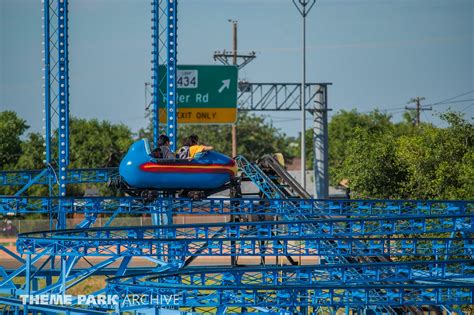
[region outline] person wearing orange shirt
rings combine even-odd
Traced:
[[[199,139],[197,135],[193,134],[189,137],[189,158],[194,158],[200,153],[213,150],[213,146],[207,146],[200,144],[199,143]]]

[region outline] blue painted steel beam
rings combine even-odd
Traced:
[[[229,229],[229,233],[233,233],[237,235],[247,235],[256,234],[257,229],[270,229],[275,235],[286,234],[290,237],[302,237],[308,235],[322,237],[359,237],[383,235],[384,236],[392,236],[408,234],[414,234],[421,235],[431,233],[453,233],[457,232],[468,233],[474,233],[474,214],[462,214],[458,215],[433,215],[370,217],[368,218],[326,218],[320,219],[318,215],[308,216],[307,220],[300,220],[284,221],[280,220],[245,223],[220,223],[198,226],[194,229],[187,231],[188,225],[177,225],[171,226],[177,231],[175,235],[189,237],[191,238],[197,234],[209,237],[214,237],[218,234],[217,230],[224,230]],[[83,228],[95,221],[95,212],[90,211],[90,219],[77,226],[77,228]],[[252,227],[252,231],[245,230]],[[202,212],[201,215],[206,215],[206,212]],[[124,212],[123,214],[130,214],[130,212]],[[95,207],[93,203],[90,207]]]
[[[51,70],[50,47],[50,0],[45,0],[43,3],[43,39],[44,61],[44,70],[43,74],[44,82],[44,100],[45,122],[45,132],[44,136],[45,142],[45,159],[44,161],[46,165],[50,165],[52,160],[51,157],[51,95],[50,91],[51,89]],[[2,176],[0,173],[0,184]]]
[[[87,279],[90,276],[95,275],[99,270],[103,269],[109,265],[121,259],[120,257],[112,257],[98,263],[88,268],[83,268],[78,271],[72,269],[69,271],[69,275],[66,280],[67,285],[67,289],[68,289]],[[61,282],[58,282],[34,292],[36,294],[44,294],[49,292],[53,292],[61,286]]]
[[[57,182],[54,174],[48,173],[41,173],[46,170],[24,170],[20,171],[0,171],[0,186],[13,186],[36,185],[48,185],[50,176],[52,176],[53,182]],[[64,181],[67,184],[94,183],[105,183],[118,174],[118,168],[92,168],[88,169],[68,169],[66,172],[66,177]],[[35,177],[39,177],[34,182]]]
[[[49,169],[45,169],[42,171],[24,186],[18,191],[13,195],[15,196],[19,196],[22,194],[29,188],[42,178],[47,176],[49,180]]]
[[[153,112],[152,116],[153,134],[153,141],[154,147],[157,147],[157,143],[159,135],[159,68],[159,36],[160,32],[159,27],[160,13],[159,0],[152,0],[151,2],[152,10],[151,8],[152,17],[151,21],[152,21],[152,69],[152,102]]]
[[[177,101],[177,94],[176,96],[177,88],[176,84],[177,66],[177,4],[178,0],[167,0],[167,65],[166,63],[167,72],[167,133],[170,140],[170,147],[173,152],[177,149],[178,132],[177,127],[177,117],[176,113],[178,108]]]
[[[44,170],[25,170],[23,171],[0,171],[0,186],[23,186],[28,184]],[[49,174],[39,177],[35,183],[36,184],[44,184],[42,185],[48,184]]]
[[[252,180],[252,181],[267,198],[272,199],[284,199],[287,197],[283,192],[263,171],[254,163],[249,162],[245,157],[241,156],[236,156],[235,160],[239,168],[246,176]]]
[[[189,284],[189,278],[181,282],[177,281],[176,277],[164,278],[161,282],[141,284],[133,283],[121,284],[109,283],[109,293],[121,296],[138,293],[148,295],[164,294],[178,296],[180,307],[217,307],[224,305],[231,307],[277,307],[288,310],[296,311],[296,307],[306,306],[311,307],[325,306],[330,307],[406,306],[449,305],[471,305],[474,301],[474,282],[421,283],[411,284],[404,283],[398,284],[326,284],[310,283],[288,284],[284,283],[272,284],[261,284],[257,279],[254,283],[242,285],[234,285],[231,280],[225,284],[207,285],[201,284],[197,285]]]
[[[257,199],[250,199],[210,198],[197,201],[183,198],[158,198],[151,202],[141,198],[123,197],[22,197],[0,196],[0,214],[47,213],[56,212],[60,200],[64,200],[64,206],[67,213],[106,213],[113,214],[117,212],[141,214],[152,213],[165,213],[170,211],[174,214],[191,214],[264,215],[277,215],[298,218],[302,216],[324,216],[377,217],[391,217],[455,215],[469,215],[474,214],[474,201],[426,201],[394,200],[347,200],[275,199],[263,202]]]
[[[98,315],[111,314],[103,311],[96,311],[94,310],[77,308],[65,306],[51,305],[28,305],[28,309],[31,311],[48,312],[45,314],[83,314]],[[7,305],[17,308],[21,313],[17,314],[23,314],[22,312],[26,306],[22,302],[22,300],[16,299],[14,298],[0,297],[0,304]]]
[[[474,261],[466,259],[458,260],[434,261],[426,261],[422,260],[405,262],[356,263],[348,264],[334,264],[291,266],[254,266],[233,268],[229,267],[208,267],[204,268],[196,267],[158,273],[133,274],[125,277],[117,277],[108,280],[108,283],[123,284],[131,282],[145,286],[154,284],[158,282],[197,285],[225,285],[230,284],[243,285],[248,284],[252,285],[259,284],[286,284],[291,285],[307,283],[320,285],[324,284],[345,283],[350,284],[358,283],[362,285],[377,282],[433,281],[438,282],[447,279],[466,281],[474,278]],[[357,267],[366,277],[362,280],[351,271]]]
[[[56,35],[58,36],[58,73],[59,93],[58,98],[59,102],[58,107],[58,115],[59,119],[58,126],[58,166],[59,196],[66,196],[66,169],[69,163],[69,77],[68,42],[68,0],[58,0],[57,18],[58,20],[58,30]],[[64,213],[60,213],[60,227],[65,227],[65,217]]]
[[[345,233],[328,235],[323,231],[317,231],[307,226],[316,224],[318,220],[305,220],[303,221],[273,221],[226,223],[169,225],[163,226],[96,228],[64,230],[28,233],[19,235],[17,244],[18,252],[24,254],[48,253],[56,255],[79,256],[83,255],[96,256],[124,255],[151,256],[181,261],[183,257],[206,256],[312,256],[337,257],[377,256],[394,257],[446,256],[451,258],[460,255],[474,256],[473,236],[470,229],[463,237],[450,237],[439,235],[432,237],[425,235],[406,236],[405,233],[388,235],[384,233],[376,236],[356,236],[348,237]]]

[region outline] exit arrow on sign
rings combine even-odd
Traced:
[[[220,93],[224,92],[222,91],[227,88],[228,90],[230,86],[230,81],[232,80],[228,79],[225,79],[227,80],[222,80],[222,84],[223,83],[221,87],[219,88],[218,92]]]

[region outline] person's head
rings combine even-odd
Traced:
[[[170,142],[169,137],[163,134],[159,136],[157,144],[158,147],[165,146],[169,146],[170,144]]]
[[[190,144],[189,137],[185,137],[183,140],[182,144],[184,145],[182,146],[190,146]]]
[[[193,134],[189,136],[189,146],[196,145],[199,143],[199,137],[195,134]]]

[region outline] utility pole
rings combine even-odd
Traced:
[[[306,95],[305,91],[306,81],[306,17],[315,4],[317,0],[293,0],[293,3],[301,15],[303,20],[302,41],[302,77],[300,98],[301,106],[301,117],[302,121],[301,136],[301,181],[302,187],[306,189],[306,163],[305,142],[306,120]]]
[[[237,65],[237,21],[232,21],[233,29],[233,65]],[[237,155],[237,138],[236,123],[232,123],[232,157],[238,156]]]
[[[237,66],[239,70],[241,69],[255,58],[255,52],[251,52],[250,54],[240,55],[238,53],[237,33],[238,27],[238,21],[229,19],[228,21],[232,23],[233,31],[233,48],[231,53],[224,50],[223,52],[216,51],[214,54],[214,60],[218,60],[224,64],[229,65],[229,58],[233,59],[231,64]],[[232,126],[232,155],[234,158],[237,154],[237,134],[236,125],[235,122]],[[238,59],[242,59],[242,63],[239,64]]]
[[[418,126],[420,125],[421,121],[421,111],[430,110],[432,110],[432,107],[423,107],[421,104],[422,101],[425,100],[425,97],[414,97],[416,98],[412,98],[408,103],[409,104],[413,103],[417,106],[415,108],[411,107],[404,107],[408,110],[415,110],[416,112],[416,120],[415,125]]]

